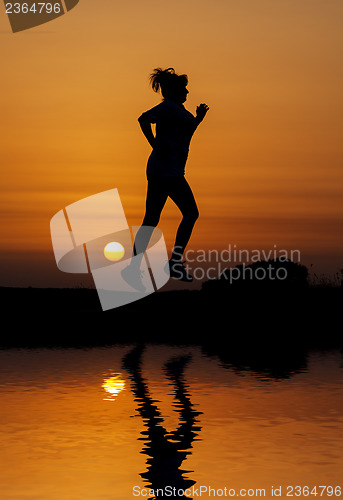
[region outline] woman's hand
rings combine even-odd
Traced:
[[[206,114],[209,109],[209,108],[206,104],[202,103],[196,109],[196,118],[200,121],[202,121]]]

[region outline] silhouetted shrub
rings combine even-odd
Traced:
[[[227,269],[223,272],[218,280],[211,280],[203,283],[203,291],[212,291],[224,288],[235,289],[242,289],[246,290],[250,289],[285,290],[300,290],[308,288],[308,270],[306,266],[288,260],[280,259],[274,259],[276,260],[258,261],[249,265],[243,264]]]

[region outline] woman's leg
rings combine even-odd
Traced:
[[[166,183],[161,178],[153,178],[148,180],[148,184],[146,200],[146,212],[141,226],[137,232],[134,244],[134,253],[138,258],[135,259],[135,264],[139,267],[145,251],[149,243],[153,230],[158,224],[162,210],[166,202],[168,195],[168,191],[166,187]]]
[[[172,179],[168,192],[170,197],[181,211],[183,217],[177,231],[175,243],[171,259],[174,262],[180,262],[191,235],[195,222],[199,216],[199,212],[197,206],[193,193],[188,183],[184,177]]]

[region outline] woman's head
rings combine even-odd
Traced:
[[[160,68],[156,68],[150,76],[150,81],[152,88],[155,92],[161,91],[163,98],[167,98],[172,99],[179,102],[185,102],[187,97],[188,91],[186,87],[188,83],[188,77],[184,74],[180,75],[176,74],[174,68],[168,68],[164,70]]]

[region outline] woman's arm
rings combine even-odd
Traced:
[[[154,148],[155,144],[155,137],[154,137],[150,121],[149,120],[145,115],[145,113],[143,113],[138,119],[141,129],[144,135],[148,141],[152,148]]]

